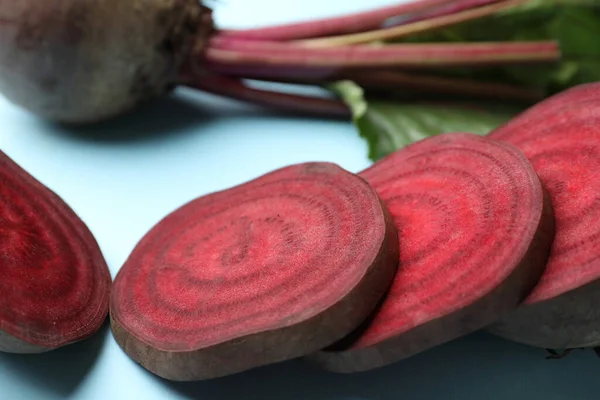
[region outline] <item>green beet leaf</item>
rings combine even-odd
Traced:
[[[510,110],[503,108],[491,107],[483,109],[459,103],[450,103],[446,104],[386,101],[379,99],[367,100],[362,88],[353,82],[349,81],[341,81],[329,87],[351,108],[354,122],[361,136],[367,141],[369,149],[369,158],[375,161],[409,144],[433,135],[450,132],[468,132],[483,135],[507,121],[520,110]]]

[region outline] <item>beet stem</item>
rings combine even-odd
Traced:
[[[438,7],[430,11],[426,11],[418,14],[413,17],[406,18],[400,23],[403,25],[438,17],[454,14],[463,11],[496,3],[505,0],[458,0],[454,3]]]
[[[440,77],[432,75],[415,74],[398,71],[379,71],[375,74],[368,72],[350,73],[342,78],[352,80],[362,87],[374,89],[383,89],[410,88],[422,91],[430,91],[436,93],[456,94],[507,100],[538,101],[542,99],[544,94],[539,90],[534,88],[500,83],[454,78]]]
[[[243,67],[213,64],[210,70],[232,77],[282,83],[313,85],[321,85],[341,80],[351,80],[365,89],[375,89],[387,91],[394,91],[400,89],[410,89],[422,92],[454,94],[496,99],[538,102],[545,94],[536,88],[500,83],[460,78],[452,78],[433,75],[391,70],[378,70],[375,74],[371,71],[356,70],[352,71],[317,71],[313,73],[282,68],[273,72],[272,68],[254,67]]]
[[[501,65],[530,62],[551,62],[559,60],[562,55],[557,41],[511,42],[449,43],[407,44],[395,44],[380,46],[362,45],[328,48],[308,48],[287,43],[242,41],[220,38],[214,38],[204,55],[209,63],[250,66],[254,65],[290,67],[331,67],[337,69],[355,67],[371,68],[392,67],[414,67],[437,66]]]
[[[335,17],[297,23],[278,25],[269,27],[239,30],[221,30],[220,35],[225,37],[249,40],[295,40],[326,36],[336,34],[351,33],[380,28],[387,19],[405,14],[427,10],[433,7],[451,4],[457,0],[414,0],[409,2],[367,11]]]
[[[500,11],[525,3],[530,0],[507,0],[499,3],[458,12],[449,15],[445,15],[401,25],[395,27],[359,33],[323,38],[305,40],[296,42],[304,46],[313,48],[320,47],[326,47],[367,43],[377,41],[396,39],[414,34],[427,32],[442,28],[492,15]]]
[[[348,107],[340,100],[307,96],[295,94],[277,92],[253,88],[249,87],[239,80],[234,78],[222,76],[209,76],[207,77],[186,79],[181,82],[181,85],[197,89],[202,91],[253,104],[278,109],[301,113],[321,115],[327,117],[334,117],[346,119],[351,117],[351,113]]]

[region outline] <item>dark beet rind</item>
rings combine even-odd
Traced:
[[[520,148],[530,160],[551,197],[556,217],[556,236],[546,270],[540,281],[519,309],[488,329],[493,333],[511,340],[539,347],[554,348],[590,347],[600,345],[600,318],[596,310],[600,296],[596,293],[600,288],[600,181],[597,177],[600,173],[600,83],[578,86],[558,94],[532,107],[506,124],[491,132],[489,137],[508,142]]]
[[[48,351],[87,338],[98,330],[107,317],[111,276],[98,244],[84,223],[63,200],[21,168],[4,153],[0,152],[0,262],[0,351],[19,353],[34,353]]]
[[[213,378],[305,355],[337,341],[357,327],[372,311],[391,283],[398,264],[398,236],[392,221],[376,193],[363,179],[332,164],[324,163],[307,163],[288,167],[269,173],[244,184],[199,198],[174,211],[152,228],[138,244],[116,277],[111,298],[111,320],[115,339],[130,357],[155,374],[171,380],[197,380]]]
[[[129,111],[140,103],[164,94],[175,83],[181,64],[188,59],[190,49],[202,36],[204,11],[197,0],[112,0],[108,1],[86,0],[70,1],[48,0],[0,0],[0,92],[11,101],[39,116],[55,121],[74,123],[95,122]]]
[[[355,372],[384,366],[487,326],[518,306],[538,281],[544,269],[553,237],[553,217],[551,204],[537,176],[525,157],[515,147],[471,134],[452,133],[426,139],[393,153],[360,174],[377,190],[393,217],[400,236],[400,266],[391,289],[372,319],[352,342],[312,354],[307,359],[325,369],[337,372]]]

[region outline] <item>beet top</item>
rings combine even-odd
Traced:
[[[357,327],[372,311],[391,283],[398,263],[398,237],[392,221],[376,193],[363,179],[332,164],[324,163],[308,163],[283,168],[241,185],[196,199],[171,213],[150,230],[136,247],[116,277],[111,299],[111,318],[115,338],[129,356],[155,374],[173,380],[195,380],[212,378],[308,354],[335,342]]]
[[[107,317],[111,277],[99,247],[87,227],[64,201],[21,168],[5,154],[0,151],[0,266],[0,351],[20,353],[36,353],[51,350],[86,338],[96,332]]]
[[[598,178],[600,171],[600,82],[575,87],[554,96],[532,107],[507,123],[490,133],[490,137],[511,143],[521,149],[530,160],[550,194],[556,215],[556,236],[546,270],[539,283],[524,302],[524,306],[490,329],[494,333],[519,342],[546,348],[594,347],[600,345],[600,319],[596,310],[600,297],[600,184]]]
[[[391,289],[372,319],[350,340],[309,356],[309,359],[327,369],[339,372],[351,372],[383,366],[482,328],[499,319],[503,314],[516,308],[538,281],[544,269],[553,237],[553,218],[551,204],[534,170],[523,154],[516,147],[472,134],[451,133],[437,136],[415,143],[388,156],[360,174],[377,190],[392,215],[400,237],[400,266]]]

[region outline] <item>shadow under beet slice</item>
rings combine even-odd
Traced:
[[[131,358],[156,375],[173,380],[201,380],[232,374],[256,367],[302,356],[334,343],[356,328],[373,310],[391,284],[398,264],[398,236],[392,220],[374,189],[358,176],[330,163],[307,163],[282,168],[235,187],[198,198],[171,213],[150,230],[135,248],[116,277],[111,299],[111,319],[114,335],[118,343]]]
[[[107,317],[111,276],[98,244],[85,224],[61,198],[30,175],[5,154],[0,151],[0,351],[14,353],[41,353],[85,339],[98,331]]]
[[[370,321],[354,333],[354,337],[310,355],[305,359],[325,369],[337,372],[355,372],[381,367],[485,327],[518,306],[540,278],[551,246],[554,222],[551,205],[535,172],[522,153],[508,144],[465,133],[448,133],[417,142],[388,156],[360,174],[377,190],[393,217],[400,237],[400,265],[391,288]]]
[[[600,230],[600,82],[575,87],[560,93],[530,108],[515,118],[490,133],[491,138],[507,142],[520,148],[528,158],[537,172],[551,197],[556,217],[556,234],[547,267],[540,281],[520,308],[489,328],[490,332],[514,341],[543,348],[558,349],[600,346]]]

